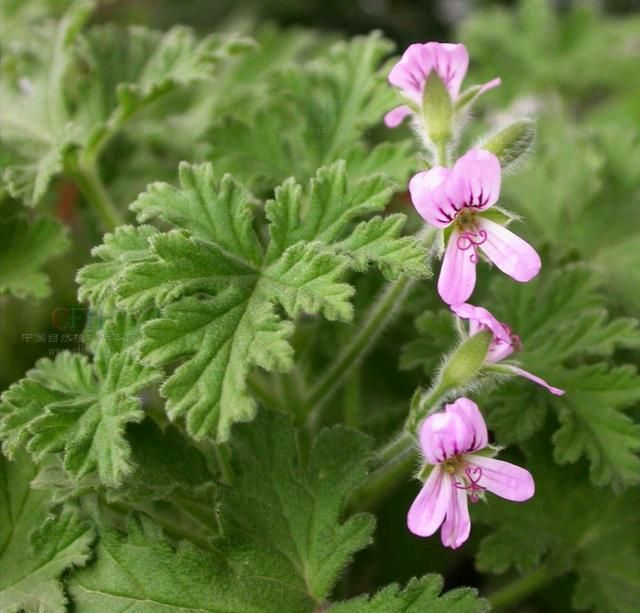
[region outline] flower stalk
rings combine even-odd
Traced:
[[[530,573],[516,579],[489,595],[488,598],[492,606],[491,610],[495,613],[508,610],[514,605],[525,599],[526,597],[540,589],[555,578],[546,565],[542,565]]]
[[[124,218],[111,199],[100,176],[97,165],[93,159],[83,159],[82,161],[76,160],[66,161],[67,171],[82,193],[89,204],[94,210],[104,230],[110,232],[125,222]]]
[[[382,333],[400,311],[411,290],[415,286],[415,281],[408,277],[402,277],[397,280],[386,284],[365,315],[362,325],[356,329],[353,335],[323,375],[312,387],[304,403],[307,425],[311,429],[315,429],[321,421],[323,408],[341,387],[347,378],[368,353]],[[426,248],[435,237],[435,232],[428,228],[418,235]]]

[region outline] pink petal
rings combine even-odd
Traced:
[[[465,442],[464,447],[464,451],[473,451],[485,448],[488,444],[488,433],[485,421],[476,403],[466,397],[461,397],[452,403],[446,405],[445,410],[448,413],[458,415],[466,424],[470,435]]]
[[[465,302],[471,295],[475,286],[476,278],[476,272],[475,268],[477,260],[476,246],[471,245],[466,249],[461,249],[459,245],[460,233],[455,229],[451,235],[444,256],[438,281],[438,293],[447,304],[456,304]]]
[[[433,534],[442,524],[451,495],[452,484],[449,475],[436,465],[418,495],[410,507],[407,518],[407,525],[409,530],[416,535],[425,537]]]
[[[423,44],[411,44],[404,53],[400,61],[394,65],[389,74],[388,79],[391,84],[401,89],[405,95],[419,105],[422,105],[422,95],[426,77],[430,72],[432,68],[432,64],[423,64],[422,60],[421,51]]]
[[[468,419],[454,412],[445,411],[432,414],[423,421],[420,427],[419,437],[420,443],[426,462],[430,464],[438,464],[461,453],[470,451],[476,438],[476,433]]]
[[[479,245],[487,256],[499,269],[519,282],[527,282],[537,275],[541,267],[541,261],[536,251],[525,241],[504,227],[490,220],[482,218],[478,220],[478,226],[487,233],[486,240]]]
[[[501,173],[500,162],[494,154],[482,149],[472,149],[458,159],[452,170],[451,177],[447,185],[447,196],[457,205],[466,207],[478,211],[484,210],[496,203],[500,195],[501,181]]]
[[[457,213],[457,209],[451,206],[447,201],[445,187],[451,171],[443,167],[435,167],[429,170],[421,172],[413,176],[408,184],[412,202],[414,206],[423,219],[433,226],[442,228],[451,224]]]
[[[393,109],[384,115],[384,122],[386,126],[390,128],[394,128],[401,124],[406,117],[411,115],[412,111],[409,107],[405,105],[401,105]]]
[[[486,362],[492,364],[499,362],[505,359],[514,352],[514,345],[512,341],[503,341],[502,339],[494,339],[490,345],[487,353]]]
[[[495,338],[502,340],[506,342],[510,342],[511,338],[508,327],[499,321],[485,308],[472,305],[468,303],[451,305],[451,310],[460,318],[469,320],[470,324],[470,333],[474,334],[482,329],[489,329]]]
[[[465,462],[474,467],[478,467],[482,470],[481,477],[477,480],[478,485],[505,499],[518,502],[528,500],[534,495],[535,487],[532,475],[526,470],[511,463],[477,455],[471,454],[464,457]]]
[[[461,85],[467,71],[469,60],[468,52],[463,44],[439,43],[432,42],[424,44],[422,51],[423,61],[431,63],[447,87],[451,95],[454,100],[458,97]]]
[[[428,76],[434,68],[447,87],[453,99],[457,97],[468,66],[468,54],[464,45],[460,44],[430,42],[423,44],[412,44],[405,51],[400,61],[395,64],[391,70],[388,79],[391,84],[401,89],[408,98],[421,105],[424,86]]]
[[[469,320],[469,331],[470,335],[474,335],[481,330],[488,329],[492,332],[493,338],[487,353],[486,362],[491,363],[495,363],[504,359],[513,353],[514,349],[514,344],[510,328],[496,319],[489,311],[481,307],[477,307],[468,303],[451,305],[451,309],[458,317]]]
[[[441,534],[441,540],[443,545],[454,549],[460,547],[469,537],[471,525],[468,508],[467,494],[465,489],[459,488],[453,486],[452,492],[446,514],[446,519],[442,525]]]
[[[565,395],[565,390],[554,387],[549,384],[543,379],[527,371],[515,366],[510,365],[509,368],[516,374],[522,377],[532,381],[545,388],[555,395]]]
[[[487,91],[499,86],[501,84],[501,80],[500,78],[496,78],[482,85],[477,94],[478,96],[481,95]]]

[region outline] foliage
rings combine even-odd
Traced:
[[[318,172],[306,192],[293,180],[286,181],[264,207],[269,223],[270,242],[264,248],[253,229],[250,194],[229,175],[216,182],[211,165],[180,166],[180,190],[165,184],[154,184],[131,205],[141,222],[158,217],[177,229],[156,234],[144,226],[111,236],[99,252],[106,262],[90,265],[79,274],[84,285],[81,291],[99,309],[104,279],[115,286],[118,306],[134,312],[155,305],[161,309],[161,317],[145,324],[139,349],[143,358],[157,367],[187,357],[162,386],[162,393],[168,400],[166,410],[171,418],[185,417],[189,433],[200,438],[212,433],[220,439],[227,439],[231,423],[251,418],[256,409],[245,382],[254,364],[268,370],[285,370],[291,367],[293,352],[288,340],[294,327],[274,311],[277,302],[289,318],[319,313],[331,320],[350,320],[352,288],[341,280],[347,267],[364,270],[370,262],[377,264],[391,277],[407,272],[420,277],[426,274],[421,248],[415,239],[398,237],[403,221],[400,217],[376,218],[359,224],[348,238],[343,238],[355,218],[382,209],[391,194],[388,181],[376,175],[347,186],[344,164],[339,163]],[[121,269],[115,276],[110,275],[112,265]],[[139,248],[147,240],[146,250]]]
[[[637,578],[640,567],[640,542],[638,538],[637,519],[638,491],[631,493],[624,497],[611,497],[582,480],[579,470],[554,465],[540,444],[527,447],[527,454],[537,478],[538,485],[535,499],[530,505],[514,507],[498,501],[491,505],[491,520],[487,508],[481,510],[480,516],[495,524],[496,530],[481,542],[477,560],[480,569],[502,572],[513,565],[524,573],[539,568],[542,560],[552,576],[569,571],[579,576],[572,599],[577,609],[592,609],[602,613],[612,611],[632,611],[640,593],[640,583]]]
[[[0,471],[2,486],[0,493],[0,547],[3,572],[0,577],[0,599],[3,611],[11,612],[24,611],[28,612],[43,611],[54,613],[66,610],[67,599],[60,581],[61,575],[74,566],[81,566],[91,557],[91,545],[94,538],[92,525],[72,508],[48,509],[48,493],[30,489],[30,482],[37,470],[23,452],[13,462],[0,457]]]
[[[456,346],[467,334],[437,299],[431,274],[444,240],[423,230],[405,192],[409,176],[435,162],[426,158],[419,120],[390,132],[381,119],[399,100],[386,81],[395,47],[381,32],[355,36],[233,19],[210,28],[174,26],[163,32],[117,22],[132,9],[122,3],[6,0],[0,8],[0,166],[2,350],[10,384],[0,400],[0,608],[4,611],[204,611],[232,613],[478,613],[519,603],[530,611],[633,613],[639,598],[640,554],[637,487],[640,483],[639,364],[640,181],[638,163],[637,15],[614,18],[579,2],[560,12],[542,0],[474,9],[446,39],[465,42],[472,60],[467,85],[501,76],[502,84],[481,97],[473,117],[456,115],[453,140],[438,153],[449,165],[473,143],[496,152],[503,169],[501,197],[491,219],[508,223],[540,252],[544,265],[537,279],[522,285],[481,264],[473,304],[486,306],[521,338],[522,349],[508,359],[566,391],[561,397],[483,363],[484,343],[471,368],[455,376]],[[487,503],[472,506],[473,538],[455,553],[406,533],[406,512],[420,486],[414,438],[396,434],[426,397],[435,410],[454,392],[437,387],[460,378],[487,418],[491,443],[535,476],[536,497],[518,506],[488,494]],[[52,315],[59,308],[81,311],[87,326],[71,343]],[[399,10],[388,30],[397,32],[405,14]],[[145,21],[142,3],[132,21]]]
[[[39,361],[23,380],[11,387],[5,394],[0,427],[4,441],[3,452],[11,457],[17,448],[27,440],[27,450],[39,461],[48,454],[63,452],[65,470],[77,480],[97,470],[100,479],[108,485],[118,485],[124,475],[131,470],[129,447],[124,438],[125,424],[141,421],[143,417],[137,393],[157,379],[159,373],[152,368],[141,365],[130,347],[132,333],[135,333],[135,322],[123,316],[106,323],[93,347],[94,359],[93,364],[84,356],[62,351],[54,361],[46,358]]]

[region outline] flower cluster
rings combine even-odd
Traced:
[[[507,325],[498,321],[488,310],[468,303],[476,284],[476,267],[482,256],[518,282],[528,282],[540,272],[541,260],[534,248],[506,227],[513,217],[495,206],[500,196],[502,167],[497,153],[481,148],[471,148],[448,168],[447,154],[463,119],[463,112],[479,95],[501,83],[499,78],[460,92],[470,59],[463,44],[430,43],[410,45],[389,75],[389,82],[398,89],[404,103],[387,113],[385,120],[387,127],[396,127],[408,116],[415,132],[433,155],[434,163],[411,178],[409,188],[412,203],[420,216],[441,235],[442,261],[437,287],[439,295],[457,317],[468,322],[468,337],[483,333],[482,350],[478,363],[484,368],[500,368],[500,372],[517,375],[537,383],[556,395],[565,393],[537,376],[505,360],[521,347],[520,339]],[[492,458],[498,450],[489,446],[487,427],[478,406],[467,397],[460,397],[441,411],[428,415],[418,427],[418,437],[425,464],[420,473],[424,486],[408,512],[408,529],[418,536],[431,536],[440,526],[443,545],[456,548],[467,540],[470,530],[468,501],[477,502],[488,491],[511,501],[525,501],[533,496],[535,488],[531,474],[523,468]]]

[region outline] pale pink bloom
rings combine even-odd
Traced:
[[[469,334],[473,335],[483,330],[490,330],[493,336],[485,361],[489,364],[494,364],[503,360],[508,357],[515,351],[519,351],[522,345],[519,337],[513,333],[508,325],[500,322],[487,310],[481,307],[477,307],[467,303],[463,303],[451,306],[452,311],[459,317],[469,321]],[[543,379],[514,365],[503,363],[503,367],[522,377],[530,380],[545,388],[555,395],[563,395],[565,391],[550,385]]]
[[[468,52],[463,44],[429,42],[423,44],[419,43],[410,45],[406,50],[401,58],[393,67],[388,78],[389,82],[400,90],[403,96],[415,107],[421,107],[425,83],[432,70],[435,70],[447,88],[453,102],[458,99],[461,85],[467,71],[469,60]],[[401,105],[388,112],[384,119],[387,126],[393,128],[400,124],[412,111],[408,105]],[[475,95],[479,95],[501,83],[500,79],[496,78],[481,86]]]
[[[541,261],[535,250],[526,242],[501,225],[481,214],[497,202],[500,194],[501,170],[498,158],[487,150],[473,149],[458,159],[453,168],[437,167],[416,174],[408,184],[412,201],[419,214],[431,225],[440,228],[452,227],[444,255],[438,283],[438,293],[447,304],[464,303],[472,294],[476,279],[477,248],[479,247],[498,268],[519,282],[529,281],[540,271]]]
[[[444,546],[457,548],[467,540],[470,532],[468,501],[477,502],[487,490],[505,499],[518,502],[528,500],[534,495],[535,487],[532,475],[526,470],[510,463],[498,460],[476,453],[488,446],[488,434],[486,424],[476,404],[467,398],[459,398],[454,403],[446,405],[444,412],[435,413],[424,420],[421,425],[419,435],[420,444],[426,463],[434,466],[411,507],[407,519],[409,530],[416,535],[425,537],[433,535],[441,526],[441,539]]]

